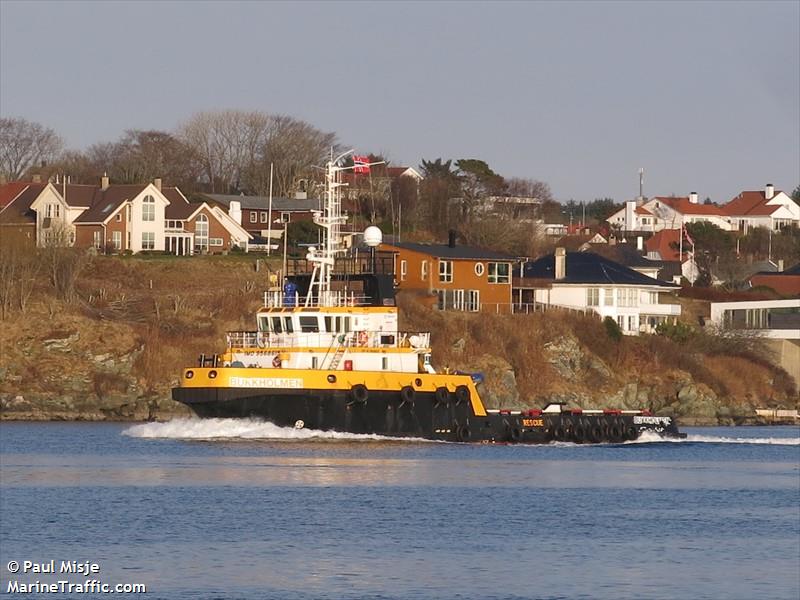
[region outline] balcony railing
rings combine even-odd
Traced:
[[[226,334],[228,348],[233,349],[317,348],[347,348],[356,350],[360,348],[414,348],[423,350],[430,348],[430,332],[403,332],[391,333],[375,331],[348,332],[343,334],[310,332],[288,333],[277,333],[261,331],[233,331]]]

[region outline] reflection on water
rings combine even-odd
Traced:
[[[147,582],[149,599],[235,598],[240,599],[483,598],[768,598],[796,600],[800,592],[800,448],[794,443],[738,443],[742,440],[797,440],[798,428],[690,430],[690,442],[597,446],[484,446],[343,439],[305,439],[137,437],[124,425],[42,424],[0,424],[0,565],[12,560],[83,559],[102,563],[104,580]],[[9,574],[0,567],[3,582]]]

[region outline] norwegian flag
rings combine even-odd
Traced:
[[[693,247],[695,245],[693,240],[690,236],[687,229],[683,227],[683,234],[686,241]]]
[[[353,172],[359,174],[357,173],[365,174],[370,172],[369,160],[368,156],[353,155],[354,167]]]

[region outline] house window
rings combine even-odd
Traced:
[[[622,307],[638,307],[638,291],[632,288],[630,289],[617,289],[617,306]]]
[[[142,232],[142,250],[155,250],[155,232]]]
[[[45,216],[48,218],[60,218],[60,204],[46,204],[46,212]]]
[[[122,231],[112,231],[112,242],[114,250],[121,250],[122,242]]]
[[[261,212],[260,215],[260,222],[263,223],[267,223],[268,217],[268,213],[266,212]]]
[[[428,275],[428,261],[424,259],[421,263],[421,278],[422,280],[426,280]]]
[[[586,306],[599,306],[600,289],[596,288],[587,288],[586,293]]]
[[[400,273],[400,279],[401,281],[405,281],[407,276],[407,270],[408,266],[407,264],[407,260],[401,260]]]
[[[120,212],[121,213],[117,213],[115,217],[116,222],[121,222],[122,220],[122,213]]]
[[[142,221],[149,222],[155,221],[155,200],[153,196],[149,195],[143,199],[142,208]]]
[[[216,247],[220,247],[224,246],[224,239],[222,238],[209,238],[209,245],[212,246]]]
[[[484,272],[484,267],[483,263],[476,263],[474,269],[475,269],[475,273],[477,277],[483,276]]]
[[[201,250],[207,250],[209,245],[209,241],[208,237],[209,233],[209,227],[207,215],[201,214],[197,218],[195,226],[195,248]]]
[[[449,261],[439,260],[439,281],[445,283],[453,283],[453,262]]]
[[[253,223],[257,223],[258,219],[258,216],[256,212],[252,211],[250,213],[250,222]]]
[[[509,263],[492,263],[491,261],[488,265],[488,279],[489,283],[493,283],[506,284],[510,282],[510,274]]]
[[[131,246],[131,233],[129,230],[127,233],[127,240],[126,249],[129,249]]]
[[[93,246],[96,248],[102,248],[102,232],[99,230],[97,230],[93,232]]]
[[[614,300],[614,292],[613,288],[606,288],[604,291],[604,304],[607,306],[613,306]]]
[[[631,331],[635,331],[636,329],[636,316],[634,315],[629,315],[628,318],[628,330]]]
[[[478,312],[480,309],[480,294],[479,290],[468,290],[465,310],[473,312]]]

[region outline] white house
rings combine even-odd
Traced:
[[[675,285],[649,277],[632,269],[591,252],[567,252],[562,248],[557,248],[556,252],[529,263],[523,263],[517,272],[519,276],[514,278],[512,295],[521,302],[529,302],[544,308],[551,307],[596,312],[601,318],[610,317],[616,320],[623,332],[628,335],[654,332],[657,325],[666,321],[674,322],[681,313],[681,306],[677,304],[661,303],[663,298],[680,287]]]
[[[782,191],[775,191],[773,184],[767,184],[763,191],[743,191],[721,209],[735,228],[745,233],[752,227],[764,227],[774,230],[779,230],[784,227],[789,226],[800,227],[800,206],[788,195]]]
[[[640,203],[634,200],[628,201],[623,208],[610,216],[607,220],[612,226],[626,232],[655,232],[667,229],[679,229],[687,223],[700,222],[709,222],[727,231],[732,230],[731,219],[720,207],[709,204],[700,204],[697,192],[692,192],[688,197],[672,197],[658,196]]]

